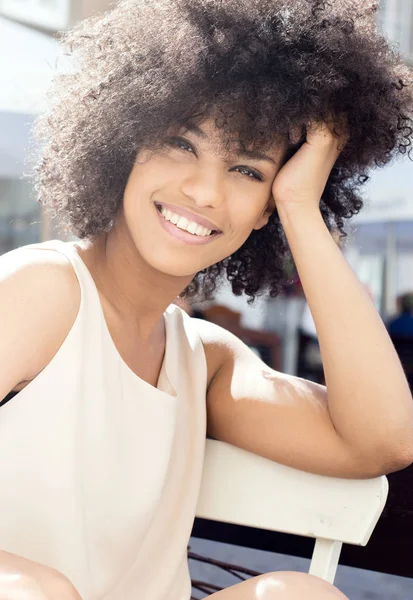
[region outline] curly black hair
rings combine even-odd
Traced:
[[[49,94],[49,110],[38,118],[34,128],[35,139],[42,141],[41,158],[34,173],[38,201],[78,238],[92,238],[110,230],[121,205],[126,183],[139,150],[163,145],[164,137],[185,121],[197,123],[213,116],[224,140],[239,139],[242,145],[259,149],[272,146],[275,140],[291,140],[286,161],[302,146],[309,123],[331,118],[338,124],[345,114],[350,139],[334,166],[320,202],[320,209],[329,231],[336,230],[345,238],[344,221],[359,212],[363,205],[360,191],[372,167],[383,166],[400,154],[410,154],[413,136],[413,100],[412,73],[404,64],[401,55],[377,29],[375,15],[378,3],[367,0],[343,0],[339,2],[310,0],[121,0],[111,11],[84,21],[62,35],[61,43],[72,60],[71,71],[57,75]],[[247,294],[250,301],[265,291],[276,297],[285,282],[284,260],[292,257],[276,210],[263,230],[253,231],[241,248],[222,261],[198,273],[182,296],[209,295],[226,273],[235,295]],[[292,131],[303,132],[299,142],[293,139]]]

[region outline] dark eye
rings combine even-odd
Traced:
[[[254,179],[258,181],[263,181],[263,177],[260,173],[245,166],[239,166],[241,167],[237,167],[233,170],[236,170],[245,175],[251,179]]]
[[[182,149],[193,153],[196,154],[194,149],[191,144],[184,139],[179,137],[168,138],[167,143],[168,145]]]

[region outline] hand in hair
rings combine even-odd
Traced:
[[[275,179],[272,189],[272,195],[278,210],[282,209],[284,213],[299,210],[319,210],[320,201],[332,169],[336,162],[347,141],[347,135],[337,133],[331,122],[324,122],[320,123],[312,122],[307,131],[306,140],[300,148],[287,162],[282,168]]]

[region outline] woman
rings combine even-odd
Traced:
[[[363,206],[358,193],[370,166],[387,163],[412,142],[412,95],[401,59],[374,30],[371,13],[354,1],[333,6],[326,2],[250,0],[123,0],[109,13],[80,24],[64,38],[73,59],[72,71],[57,78],[48,113],[39,119],[35,132],[43,142],[36,178],[39,199],[79,241],[54,241],[21,248],[1,257],[2,366],[0,509],[8,522],[1,527],[1,598],[109,600],[189,600],[190,586],[186,553],[198,496],[206,433],[281,463],[323,475],[354,478],[372,477],[400,469],[412,463],[413,413],[410,393],[397,355],[370,298],[349,267],[330,235]],[[283,281],[282,263],[291,251],[315,322],[326,375],[326,387],[269,369],[233,335],[208,322],[191,318],[172,302],[178,296],[208,295],[225,272],[236,294],[278,293]],[[213,595],[218,600],[345,598],[334,586],[310,575],[282,571],[253,579]]]

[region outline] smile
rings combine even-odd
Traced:
[[[158,209],[164,218],[175,225],[180,229],[187,231],[192,234],[204,237],[208,237],[213,231],[205,227],[187,219],[165,208],[160,204]]]
[[[175,238],[183,242],[191,244],[203,244],[208,243],[221,234],[216,231],[209,229],[206,227],[175,213],[156,202],[155,207],[163,228]]]

